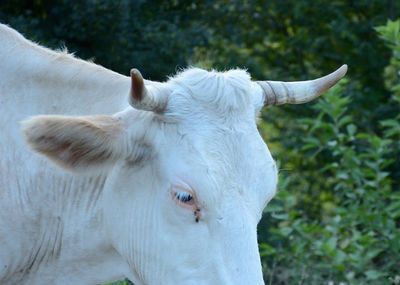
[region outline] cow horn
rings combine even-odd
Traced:
[[[162,112],[165,108],[167,104],[168,94],[167,90],[162,87],[162,83],[158,83],[154,82],[147,89],[144,83],[144,79],[138,69],[131,69],[130,73],[131,77],[131,88],[130,92],[129,101],[130,105],[136,109],[148,111],[158,112]]]
[[[314,80],[293,82],[269,81],[256,81],[261,87],[264,93],[264,106],[269,105],[279,105],[288,103],[291,104],[303,104],[315,99],[337,83],[347,72],[347,65],[345,64],[335,71],[328,75]]]

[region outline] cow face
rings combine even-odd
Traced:
[[[304,92],[309,92],[313,96],[325,87],[300,85],[299,97],[294,91],[298,87],[270,82],[252,82],[246,72],[237,70],[221,73],[190,69],[162,84],[149,82],[145,84],[140,74],[135,70],[131,71],[132,85],[130,100],[133,108],[111,116],[78,117],[44,116],[34,117],[24,123],[27,141],[32,148],[64,167],[73,170],[107,171],[107,180],[103,190],[104,220],[107,237],[131,268],[132,279],[147,284],[263,284],[262,273],[257,243],[256,228],[263,209],[275,192],[277,180],[277,169],[267,147],[258,133],[255,121],[256,114],[264,104],[296,103],[304,99]]]
[[[263,104],[261,90],[251,82],[249,77],[244,71],[233,71],[226,73],[211,73],[200,70],[189,70],[169,82],[167,87],[171,90],[167,104],[161,114],[151,114],[143,124],[147,130],[140,142],[146,150],[137,160],[124,159],[115,166],[107,183],[106,201],[110,203],[106,209],[109,228],[113,235],[113,242],[146,284],[158,284],[162,279],[164,284],[188,284],[192,283],[217,284],[263,284],[257,241],[256,230],[263,208],[275,193],[277,174],[275,164],[265,144],[259,135],[254,117]],[[138,123],[134,110],[129,110],[119,115],[128,127]],[[130,140],[137,144],[137,135],[135,131]]]

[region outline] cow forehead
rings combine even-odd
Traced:
[[[213,194],[224,193],[231,191],[240,192],[244,194],[263,191],[263,185],[277,174],[270,168],[274,163],[267,147],[258,132],[255,120],[258,104],[262,102],[262,95],[255,86],[246,70],[232,70],[225,72],[206,71],[201,69],[191,68],[170,79],[167,84],[171,92],[168,98],[168,105],[164,113],[154,115],[158,123],[154,129],[156,144],[154,149],[158,152],[162,162],[160,169],[170,181],[171,185],[180,179],[194,187],[196,191]],[[168,124],[162,124],[165,119]]]
[[[173,114],[179,115],[185,117],[200,115],[205,116],[212,113],[217,114],[221,117],[237,117],[248,109],[252,109],[254,114],[253,84],[249,75],[246,71],[238,69],[224,72],[210,71],[195,68],[191,68],[179,74],[172,78],[167,82],[171,91],[166,115]],[[201,113],[196,114],[197,110]]]
[[[211,191],[215,194],[221,194],[233,191],[238,192],[245,196],[249,194],[253,195],[256,192],[261,192],[265,191],[270,180],[276,180],[276,171],[274,167],[275,163],[266,145],[260,136],[257,130],[256,125],[253,118],[254,123],[232,128],[211,127],[195,130],[189,130],[185,131],[183,126],[179,132],[180,139],[173,138],[173,144],[175,149],[173,152],[170,146],[166,152],[165,167],[169,172],[167,175],[173,179],[176,177],[184,180],[200,192],[207,192]]]

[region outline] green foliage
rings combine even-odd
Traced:
[[[378,37],[373,27],[384,24],[389,15],[387,1],[375,0],[365,0],[353,1],[339,0],[333,1],[327,0],[315,1],[311,0],[261,1],[255,0],[241,1],[222,0],[218,1],[204,1],[201,10],[205,17],[212,15],[213,21],[208,24],[211,36],[209,46],[199,47],[197,60],[204,60],[210,62],[212,66],[220,68],[234,67],[238,66],[247,68],[255,79],[294,80],[307,79],[328,72],[344,63],[350,66],[349,73],[353,80],[348,84],[346,93],[357,99],[351,103],[358,108],[363,108],[363,114],[372,113],[373,108],[386,101],[387,92],[382,84],[383,68],[388,64],[389,54],[384,44]],[[296,118],[300,114],[292,107],[290,111],[276,117],[285,117]],[[394,9],[400,9],[400,1],[394,1]],[[357,120],[359,114],[355,114]]]
[[[290,153],[282,169],[279,194],[266,209],[265,222],[269,224],[269,234],[259,243],[265,266],[265,280],[273,284],[291,284],[295,283],[320,284],[330,281],[354,284],[390,284],[400,277],[400,269],[398,265],[400,261],[400,193],[398,183],[393,181],[396,160],[392,154],[398,153],[400,128],[400,116],[379,121],[381,129],[376,132],[360,128],[363,124],[354,119],[354,110],[350,109],[351,99],[342,95],[349,80],[342,82],[317,101],[313,108],[318,116],[300,119],[296,127],[304,134],[297,139],[298,147],[303,153],[300,161],[297,154]],[[400,46],[399,27],[400,21],[388,23],[385,27],[377,28],[383,38],[390,41],[389,47],[393,50],[393,56],[397,57]],[[395,92],[391,103],[398,106],[398,83],[390,89]],[[400,68],[396,61],[392,61],[399,72]],[[287,173],[286,168],[293,169],[293,173]]]
[[[9,24],[29,38],[53,48],[58,48],[66,46],[79,57],[92,60],[109,68],[127,75],[132,66],[138,68],[146,78],[157,80],[163,80],[169,75],[175,72],[177,68],[186,66],[194,45],[202,44],[205,40],[206,31],[184,12],[190,8],[184,2],[172,1],[147,1],[107,0],[85,1],[56,0],[52,1],[38,0],[32,1],[24,0],[0,1],[0,22]]]

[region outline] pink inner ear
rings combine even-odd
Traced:
[[[51,160],[62,167],[73,171],[78,169],[83,170],[87,169],[95,170],[98,168],[111,165],[121,157],[122,153],[120,145],[123,141],[123,128],[120,121],[114,117],[101,115],[95,116],[78,117],[51,115],[35,116],[23,122],[23,130],[25,134],[26,143],[34,150],[46,156]]]
[[[79,148],[75,147],[76,148],[72,148],[70,147],[74,144],[71,142],[67,141],[63,142],[59,141],[53,136],[51,136],[44,138],[48,141],[51,142],[54,146],[53,148],[49,148],[45,151],[49,154],[53,156],[63,157],[69,165],[75,165],[79,160],[83,154],[81,149],[79,152]]]

